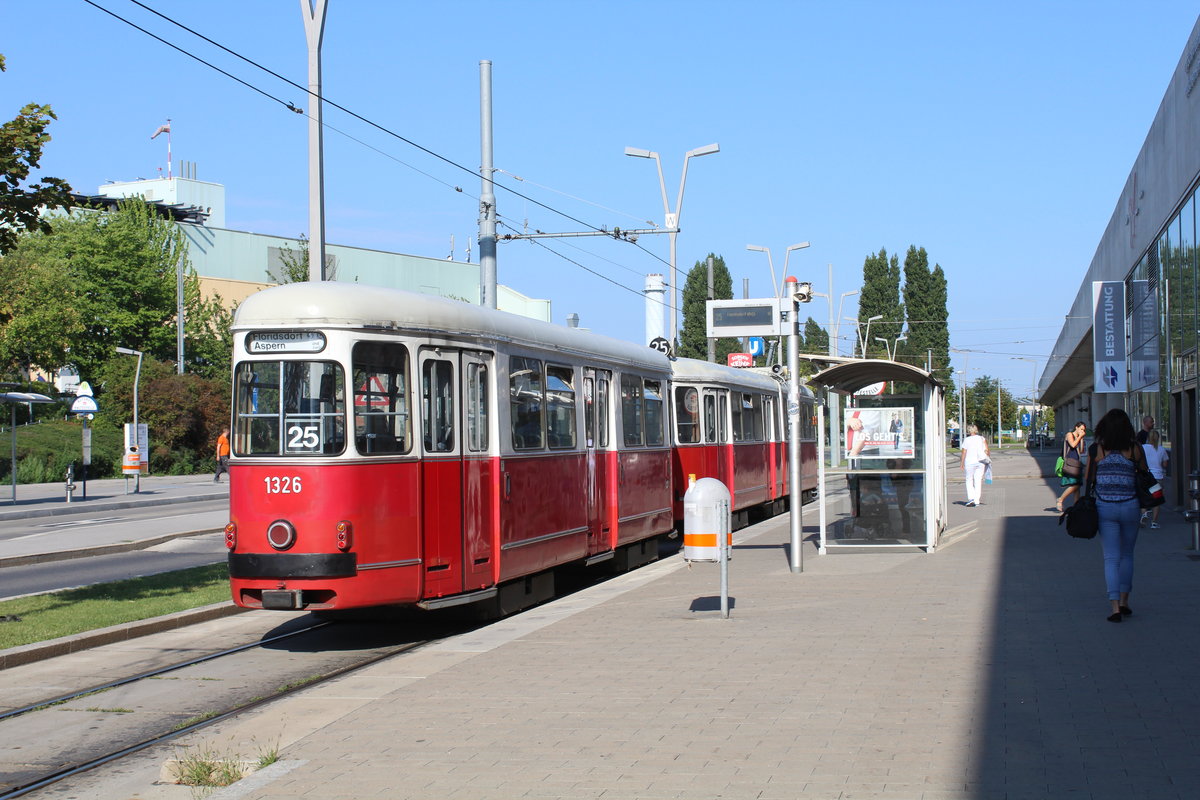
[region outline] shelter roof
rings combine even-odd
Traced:
[[[844,394],[851,394],[865,386],[887,380],[914,383],[919,385],[926,384],[941,385],[930,373],[909,364],[882,359],[853,359],[843,361],[827,368],[813,376],[808,381],[810,385],[827,387],[833,391]]]

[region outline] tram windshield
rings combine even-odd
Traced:
[[[315,456],[340,454],[345,448],[345,420],[346,408],[343,370],[339,364],[328,362],[293,361],[254,361],[239,363],[235,375],[234,453],[241,456]]]

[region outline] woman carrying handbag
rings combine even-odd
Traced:
[[[1062,513],[1064,502],[1070,495],[1078,490],[1082,480],[1083,462],[1085,455],[1085,443],[1086,425],[1082,421],[1076,423],[1073,429],[1066,434],[1062,455],[1063,465],[1063,470],[1061,474],[1061,486],[1066,488],[1057,500],[1056,507],[1057,512]]]
[[[1136,473],[1147,468],[1143,451],[1137,443],[1135,431],[1126,412],[1121,409],[1112,409],[1103,416],[1095,431],[1095,441],[1089,451],[1085,483],[1094,487],[1103,555],[1105,579],[1111,614],[1106,619],[1111,622],[1119,622],[1133,613],[1128,604],[1132,585],[1135,546],[1140,526],[1141,507],[1138,499]]]

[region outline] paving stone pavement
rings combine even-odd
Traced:
[[[1005,800],[1024,798],[1200,798],[1200,706],[1195,675],[1200,654],[1200,563],[1189,549],[1192,531],[1176,512],[1163,512],[1163,530],[1141,531],[1130,619],[1108,623],[1099,542],[1071,540],[1050,511],[1057,489],[1036,464],[986,488],[981,508],[961,507],[961,481],[952,469],[950,528],[966,532],[932,554],[895,552],[818,555],[810,541],[802,575],[788,571],[786,516],[745,531],[730,567],[731,617],[709,610],[720,587],[716,565],[683,566],[677,556],[606,585],[309,691],[205,735],[224,742],[279,739],[282,761],[261,777],[220,791],[211,797],[280,800],[346,798],[588,798],[654,800],[670,798]],[[810,533],[817,514],[805,512]]]

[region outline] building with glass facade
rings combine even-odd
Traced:
[[[1183,498],[1184,476],[1198,467],[1200,432],[1197,399],[1197,268],[1197,208],[1200,191],[1200,23],[1198,19],[1173,75],[1065,322],[1039,383],[1040,402],[1054,408],[1057,440],[1079,421],[1090,428],[1112,407],[1125,408],[1137,427],[1142,416],[1154,416],[1165,445],[1172,449],[1174,498]],[[1097,333],[1093,283],[1106,281],[1123,287],[1123,342],[1119,324],[1106,336]],[[1096,371],[1097,355],[1107,349],[1109,355],[1124,353],[1124,373]]]

